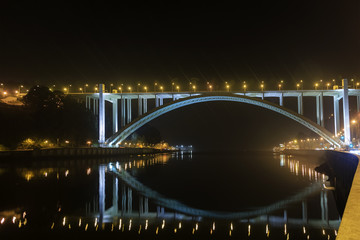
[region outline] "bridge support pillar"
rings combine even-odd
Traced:
[[[281,93],[279,97],[279,105],[282,106],[283,106],[283,93]]]
[[[159,99],[159,105],[162,106],[163,104],[163,98],[161,96]]]
[[[143,112],[144,114],[147,113],[147,98],[144,98],[143,101],[144,101],[143,104]]]
[[[92,98],[93,102],[93,114],[96,115],[97,114],[96,107],[96,98]]]
[[[102,224],[105,210],[105,167],[104,165],[100,165],[99,168],[99,223]]]
[[[138,99],[138,116],[141,116],[143,114],[143,110],[142,107],[143,109],[142,104],[143,106],[142,101],[142,99],[139,94]]]
[[[87,95],[85,98],[86,109],[89,109],[89,98]]]
[[[105,101],[103,91],[104,93],[105,85],[103,84],[99,84],[99,142],[100,146],[104,144],[105,140]]]
[[[119,132],[118,131],[118,99],[114,99],[112,103],[113,111],[113,133]]]
[[[316,96],[316,103],[317,119],[317,124],[322,125],[320,126],[324,127],[323,108],[323,94],[321,91],[320,95]]]
[[[118,179],[114,174],[113,177],[113,204],[112,202],[113,206],[113,214],[116,216],[118,213]]]
[[[304,223],[307,223],[308,221],[307,207],[307,203],[306,201],[302,201],[302,218]]]
[[[126,99],[125,98],[121,98],[121,115],[120,113],[121,117],[120,115],[121,119],[120,118],[121,122],[120,120],[121,123],[121,127],[124,127],[126,124],[126,101],[125,103]]]
[[[335,96],[333,97],[334,101],[334,128],[335,136],[337,136],[340,131],[340,122],[339,105],[339,101],[338,96]]]
[[[149,212],[148,207],[148,198],[146,197],[144,197],[144,213],[147,214]]]
[[[126,185],[124,184],[122,184],[122,201],[121,212],[123,216],[126,212],[126,204],[127,200],[126,193]]]
[[[132,190],[129,186],[128,189],[127,199],[128,197],[127,206],[127,211],[130,215],[132,212]]]
[[[139,196],[139,216],[142,216],[144,212],[144,206],[143,205],[144,201],[144,197],[143,196]]]
[[[344,136],[345,144],[348,145],[351,143],[350,126],[349,107],[348,87],[348,83],[347,79],[343,79],[343,108],[344,126]]]
[[[298,97],[298,114],[303,115],[303,93],[301,93]]]
[[[155,107],[159,107],[159,98],[156,94],[155,97]]]
[[[128,98],[127,101],[127,122],[125,123],[129,124],[131,122],[132,118],[131,103],[131,98]]]

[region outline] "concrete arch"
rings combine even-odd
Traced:
[[[197,103],[216,101],[226,101],[244,103],[261,107],[268,109],[283,115],[303,125],[319,135],[328,142],[337,147],[341,147],[343,143],[340,139],[332,137],[332,133],[310,120],[288,109],[267,101],[229,93],[231,94],[205,94],[193,96],[188,98],[180,99],[174,102],[169,103],[153,110],[144,115],[140,116],[124,128],[105,141],[105,145],[111,147],[115,147],[142,126],[154,119],[166,113],[179,108]]]

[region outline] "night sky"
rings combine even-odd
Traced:
[[[258,90],[260,82],[264,80],[266,89],[276,89],[278,82],[283,79],[285,89],[294,89],[301,78],[304,82],[304,88],[313,88],[315,81],[336,79],[339,84],[342,77],[360,79],[360,5],[359,1],[295,1],[279,2],[237,1],[236,5],[221,2],[196,4],[175,3],[170,5],[136,2],[131,6],[122,2],[115,5],[104,3],[43,2],[31,1],[20,3],[13,1],[3,1],[0,10],[0,81],[6,85],[16,87],[22,84],[30,87],[36,84],[64,86],[71,84],[80,87],[85,84],[112,83],[116,86],[120,84],[136,86],[137,82],[150,87],[156,82],[170,90],[172,81],[180,85],[182,89],[188,88],[190,81],[205,91],[206,82],[210,82],[217,89],[224,89],[226,81],[230,83],[232,89],[241,89],[243,81],[247,81],[248,89]],[[216,139],[228,139],[235,146],[253,146],[256,139],[262,139],[260,145],[265,148],[276,144],[279,139],[296,135],[301,129],[290,121],[270,112],[239,104],[228,104],[225,108],[216,103],[185,108],[186,116],[180,110],[151,123],[161,130],[163,136],[173,143],[177,140],[188,143],[192,141],[207,146]],[[285,129],[284,135],[272,133],[273,129]],[[213,135],[204,139],[204,129],[208,129]],[[259,127],[269,130],[259,131],[253,135],[254,130]],[[276,141],[269,144],[269,135]],[[237,124],[242,127],[232,131]],[[181,127],[189,130],[180,132]],[[176,133],[178,137],[170,139]]]

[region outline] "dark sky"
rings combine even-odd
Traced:
[[[186,3],[161,4],[136,2],[131,6],[119,0],[116,5],[99,1],[95,3],[80,3],[56,1],[41,2],[35,1],[20,2],[12,1],[3,1],[0,9],[0,81],[8,86],[17,86],[23,84],[29,87],[35,84],[65,86],[71,84],[75,87],[102,82],[106,84],[145,85],[152,86],[155,81],[169,89],[173,81],[185,89],[190,81],[196,84],[200,90],[205,88],[206,82],[212,83],[216,89],[223,89],[227,80],[233,89],[240,89],[244,80],[250,89],[258,90],[259,82],[264,81],[267,89],[275,89],[280,80],[285,80],[284,88],[294,89],[297,82],[302,78],[305,88],[312,88],[314,83],[320,79],[327,81],[334,78],[340,81],[343,77],[359,79],[360,75],[360,1],[328,1],[289,1],[285,2],[269,1],[237,1],[236,5],[226,2]],[[219,136],[230,130],[221,125],[215,125],[223,119],[231,119],[228,124],[235,124],[238,119],[242,126],[248,124],[249,130],[243,133],[251,139],[262,137],[248,134],[264,122],[274,129],[286,125],[271,114],[265,115],[252,107],[228,105],[231,110],[221,109],[225,113],[217,114],[211,108],[219,109],[216,104],[210,108],[204,104],[191,110],[192,114],[198,112],[203,118],[198,117],[198,124],[209,129],[223,127]],[[250,111],[254,119],[261,119],[261,123],[244,118],[241,112]],[[153,125],[171,127],[167,123],[172,120],[161,120]],[[174,115],[172,119],[179,121],[179,117]],[[248,141],[243,139],[239,143]]]
[[[139,82],[150,85],[157,81],[167,86],[173,80],[180,84],[186,85],[191,79],[200,86],[204,86],[208,80],[220,88],[227,81],[240,88],[243,80],[247,81],[250,88],[258,88],[258,82],[264,80],[269,88],[276,88],[279,79],[285,80],[285,87],[294,88],[296,82],[302,79],[311,87],[316,80],[346,77],[355,78],[360,77],[358,56],[360,55],[360,21],[358,1],[287,1],[287,3],[274,1],[237,1],[237,5],[225,2],[196,4],[177,3],[169,5],[137,2],[131,6],[120,2],[116,5],[104,3],[78,3],[57,1],[20,3],[15,1],[3,1],[0,12],[0,76],[1,82],[31,85],[35,82],[43,84],[77,84],[105,82],[117,84],[121,83],[132,84]]]

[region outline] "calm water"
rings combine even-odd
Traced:
[[[128,239],[256,239],[334,239],[340,222],[332,191],[322,189],[323,184],[328,185],[327,177],[314,171],[315,167],[319,166],[323,160],[312,157],[299,157],[280,155],[269,152],[243,152],[239,153],[225,153],[202,154],[182,153],[164,154],[113,159],[95,159],[47,160],[32,162],[22,161],[21,166],[5,165],[0,166],[0,236],[15,238],[33,235],[44,238],[113,238],[118,237]],[[99,169],[105,169],[105,203],[104,224],[100,223],[99,208]],[[113,193],[118,185],[118,211],[113,206]],[[199,211],[205,214],[193,216],[188,212]],[[119,181],[115,185],[115,175]],[[148,207],[144,213],[145,203]],[[128,197],[132,198],[131,204]]]

